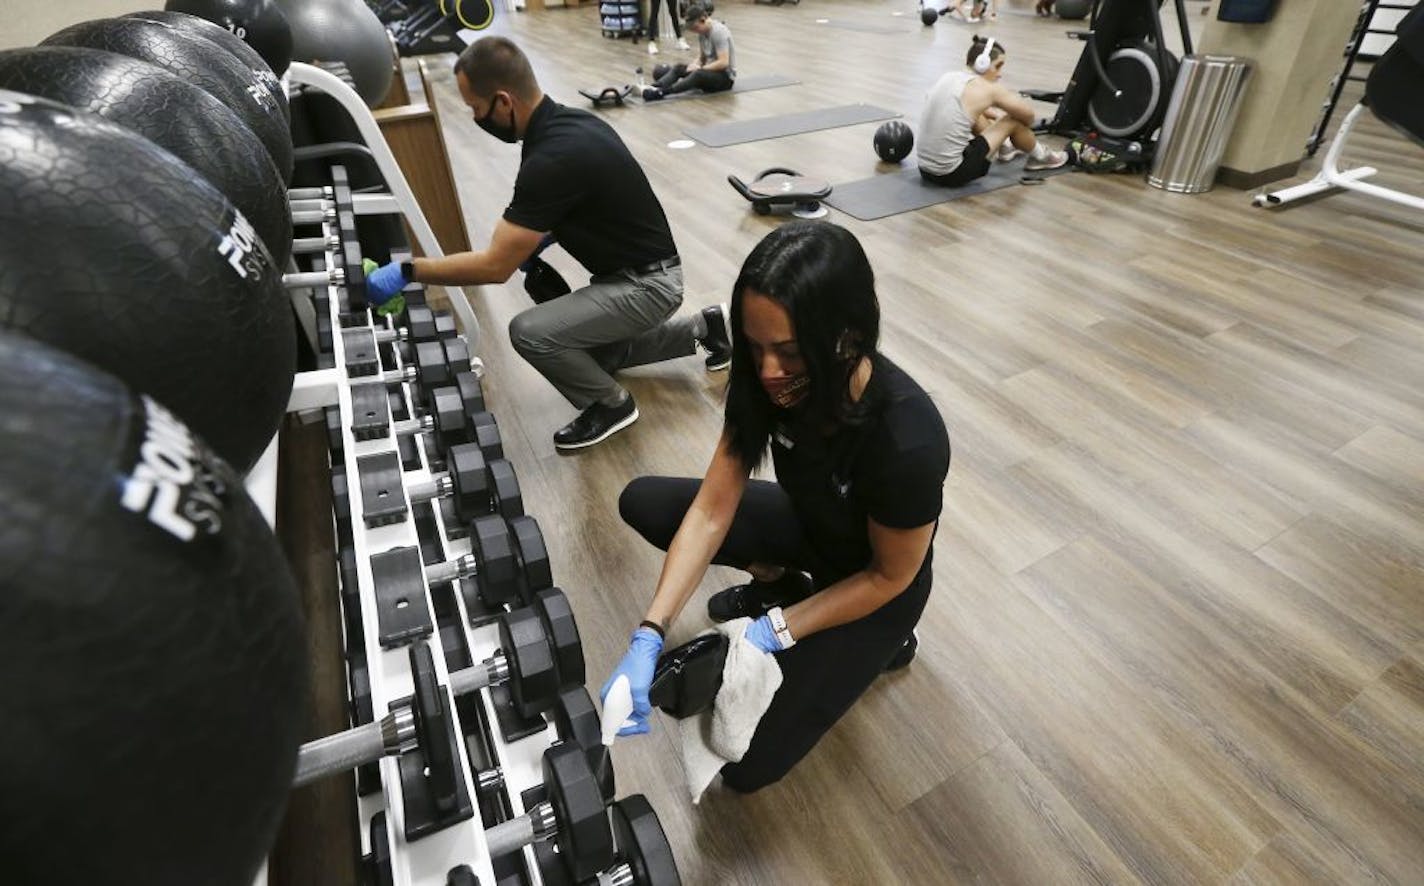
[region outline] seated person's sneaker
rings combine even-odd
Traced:
[[[644,101],[652,101],[661,100],[664,96],[663,90],[657,87],[646,87],[641,94]]]
[[[1035,159],[1031,155],[1024,167],[1026,171],[1034,171],[1058,169],[1066,165],[1069,159],[1067,151],[1048,151],[1042,159]]]
[[[576,449],[594,445],[635,422],[640,415],[630,394],[620,406],[609,406],[599,403],[595,403],[583,411],[578,417],[554,434],[554,444],[556,448],[564,450]]]
[[[995,158],[998,162],[1009,162],[1021,156],[1024,152],[1018,149],[1010,141],[1006,141],[1000,145]]]
[[[918,647],[918,638],[917,631],[912,631],[911,635],[906,639],[901,647],[892,657],[885,667],[884,672],[896,671],[909,665],[916,655]]]
[[[727,308],[724,303],[715,306],[704,308],[701,313],[706,325],[707,333],[697,342],[707,353],[705,364],[707,371],[717,371],[728,368],[732,357],[732,348]]]
[[[740,617],[758,618],[775,606],[800,600],[814,592],[814,585],[804,573],[788,570],[775,581],[765,582],[753,579],[749,583],[728,588],[713,595],[708,600],[707,608],[709,619],[720,624]]]

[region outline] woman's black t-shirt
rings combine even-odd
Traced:
[[[789,496],[810,544],[834,574],[813,576],[821,587],[867,567],[871,558],[867,518],[887,527],[906,529],[936,522],[942,507],[942,491],[950,460],[950,445],[944,421],[927,393],[902,370],[882,354],[874,356],[872,374],[860,401],[866,419],[825,436],[791,419],[779,423],[772,434],[771,447],[777,481]],[[917,581],[930,566],[928,552]]]

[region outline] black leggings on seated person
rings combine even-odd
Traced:
[[[743,760],[722,767],[723,783],[737,792],[749,793],[778,781],[804,756],[874,682],[917,624],[931,588],[931,559],[929,555],[910,586],[879,609],[855,621],[813,634],[776,655],[784,679],[758,725]],[[803,532],[789,497],[778,484],[754,479],[748,483],[725,540],[712,559],[715,564],[744,569],[753,562],[809,572],[817,589],[844,578],[844,571],[831,568]],[[701,481],[687,478],[643,477],[630,482],[619,498],[621,518],[654,546],[666,550],[697,493]]]
[[[655,81],[655,85],[667,94],[678,93],[694,89],[698,89],[706,93],[713,93],[731,89],[734,81],[725,71],[712,71],[698,70],[689,74],[685,63],[678,63],[670,68],[664,75]]]

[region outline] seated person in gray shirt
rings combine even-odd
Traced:
[[[731,89],[735,78],[735,52],[731,32],[725,23],[710,18],[709,10],[701,4],[695,2],[689,5],[685,13],[685,28],[699,36],[699,61],[691,64],[676,64],[655,81],[655,85],[643,90],[644,101],[660,100],[666,95],[697,89],[705,93],[719,92]]]

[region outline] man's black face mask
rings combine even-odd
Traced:
[[[512,102],[507,94],[501,93],[495,93],[490,102],[490,107],[485,116],[474,119],[475,124],[485,132],[505,143],[515,143],[517,139]],[[507,124],[496,123],[493,116],[502,95],[510,110]]]

